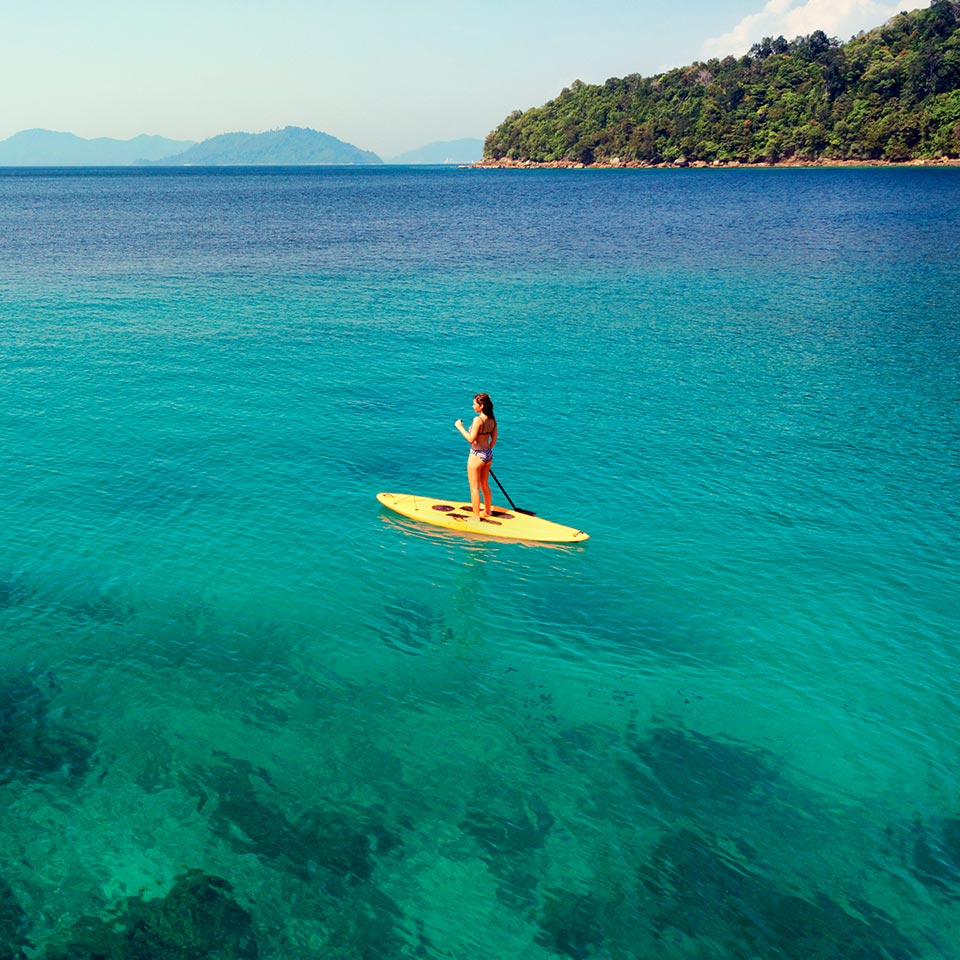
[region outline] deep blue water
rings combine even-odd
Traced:
[[[960,169],[617,171],[490,171],[390,168],[0,170],[0,438],[7,461],[0,526],[0,956],[110,956],[590,958],[954,959],[960,939],[960,701],[955,684],[960,658]],[[516,504],[592,534],[582,547],[545,547],[452,536],[382,513],[377,490],[466,496],[465,446],[453,427],[479,389],[494,396],[501,436],[493,469]]]

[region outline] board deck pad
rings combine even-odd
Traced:
[[[405,517],[445,529],[463,533],[517,540],[558,543],[584,542],[590,537],[583,531],[522,512],[494,505],[492,516],[478,521],[473,517],[471,505],[460,500],[444,500],[416,495],[382,492],[377,494],[378,501],[385,507]]]

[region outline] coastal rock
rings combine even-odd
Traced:
[[[610,159],[600,159],[588,164],[566,160],[540,161],[488,157],[468,167],[476,169],[586,169],[592,170],[615,169],[751,169],[774,168],[844,168],[925,166],[960,167],[960,158],[941,157],[936,159],[901,161],[894,162],[881,160],[850,160],[823,158],[812,160],[787,159],[774,162],[764,161],[751,163],[739,161],[697,161],[680,164],[676,161],[659,163],[632,160],[624,161],[621,157],[617,163]]]

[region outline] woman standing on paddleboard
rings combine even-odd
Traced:
[[[477,414],[468,433],[461,419],[455,420],[455,426],[471,446],[467,464],[467,470],[471,493],[471,501],[475,521],[480,521],[480,496],[482,491],[484,503],[484,517],[490,517],[493,509],[489,481],[494,446],[497,441],[497,425],[494,415],[493,403],[488,393],[479,393],[474,397],[473,410]]]

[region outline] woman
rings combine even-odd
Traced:
[[[479,393],[474,397],[473,410],[477,414],[468,433],[461,419],[455,420],[455,426],[471,446],[467,464],[467,470],[471,493],[471,501],[475,521],[480,521],[480,496],[482,491],[484,502],[484,517],[490,517],[493,509],[489,481],[494,446],[497,441],[497,425],[494,415],[493,401],[487,393]]]

